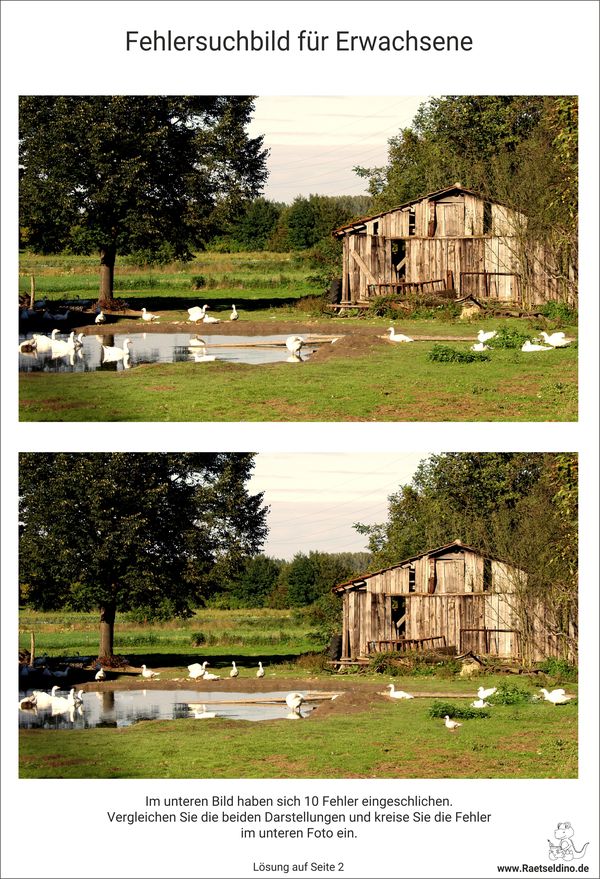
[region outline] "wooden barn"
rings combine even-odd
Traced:
[[[539,243],[524,244],[526,218],[518,212],[455,183],[449,188],[431,193],[381,213],[352,222],[334,231],[333,235],[343,241],[343,258],[341,306],[364,304],[376,296],[451,293],[456,297],[475,296],[479,300],[494,300],[531,305],[553,300],[568,300],[566,287],[553,267],[553,256]]]
[[[459,654],[471,651],[477,654],[537,661],[560,653],[556,636],[550,634],[543,609],[537,604],[527,623],[526,640],[523,636],[519,599],[528,574],[504,561],[493,558],[458,541],[414,556],[386,569],[366,574],[336,586],[333,591],[343,597],[342,660],[357,660],[378,652],[449,648]]]

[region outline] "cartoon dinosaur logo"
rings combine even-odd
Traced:
[[[549,859],[556,860],[561,858],[567,861],[583,858],[589,843],[586,843],[580,851],[576,849],[572,838],[574,834],[574,830],[569,822],[558,823],[554,836],[558,843],[554,843],[549,840]]]

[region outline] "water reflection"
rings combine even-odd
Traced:
[[[301,357],[291,353],[283,344],[287,337],[279,335],[257,336],[199,335],[188,333],[144,333],[83,335],[81,346],[78,337],[62,335],[55,336],[54,340],[38,335],[37,347],[30,351],[32,334],[19,335],[19,370],[26,372],[55,372],[120,371],[140,364],[186,362],[205,363],[219,361],[252,364],[262,364],[288,361],[298,363],[307,359],[313,351],[303,347]],[[21,350],[24,342],[26,350]]]
[[[57,694],[58,698],[47,708],[19,709],[19,724],[20,728],[67,729],[82,729],[98,727],[124,727],[144,720],[171,719],[208,719],[216,717],[254,721],[278,719],[299,719],[297,714],[290,715],[288,706],[282,700],[288,694],[279,692],[261,693],[228,692],[224,693],[193,690],[106,690],[83,693],[83,703],[77,707],[61,704],[65,694]],[[316,707],[316,703],[305,702],[302,706],[304,717]],[[19,698],[23,698],[32,691],[22,691]],[[281,701],[254,702],[254,699]]]

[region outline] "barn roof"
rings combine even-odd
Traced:
[[[451,186],[444,189],[428,193],[412,199],[387,210],[371,215],[360,218],[335,229],[331,234],[335,236],[349,229],[355,229],[359,230],[366,222],[370,221],[410,206],[426,199],[435,200],[450,194],[458,192],[474,196],[485,201],[493,201],[481,193],[465,188],[458,181]],[[493,204],[502,204],[494,201]]]
[[[376,571],[363,574],[337,585],[333,587],[332,591],[340,591],[346,587],[362,582],[386,571],[396,569],[425,556],[435,556],[451,548],[459,547],[483,557],[488,558],[508,564],[513,564],[506,560],[491,556],[478,549],[465,544],[458,539],[448,544],[416,554],[395,564]]]

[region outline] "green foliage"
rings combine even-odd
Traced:
[[[266,534],[266,512],[262,506],[262,494],[250,496],[245,489],[253,467],[252,454],[29,453],[20,456],[20,559],[22,579],[27,583],[29,602],[37,608],[57,608],[73,602],[88,609],[96,607],[112,632],[116,610],[139,611],[149,616],[188,615],[204,584],[218,572],[234,572],[262,543]],[[105,644],[100,653],[110,652],[111,646]]]
[[[490,718],[490,712],[485,709],[477,709],[470,707],[459,707],[450,702],[435,701],[428,711],[428,715],[433,718],[444,718],[447,716],[453,719],[463,719]]]
[[[567,303],[550,300],[539,307],[539,311],[549,320],[564,324],[573,324],[577,322],[578,316],[578,310]]]
[[[508,683],[499,685],[496,692],[486,700],[493,705],[512,705],[525,703],[531,701],[531,693],[514,684]]]
[[[569,683],[578,681],[578,667],[565,660],[550,657],[538,666],[538,669],[557,682],[562,682]]]
[[[445,345],[435,344],[428,354],[427,359],[432,362],[450,362],[465,363],[489,361],[491,359],[488,353],[482,352],[464,351]]]
[[[520,349],[526,340],[531,339],[531,334],[526,334],[513,327],[501,327],[497,332],[496,336],[489,343],[493,348],[504,349]]]
[[[205,276],[201,275],[193,275],[190,279],[191,286],[193,290],[198,290],[202,289],[206,287],[207,283]]]
[[[267,175],[263,137],[249,138],[246,131],[254,106],[252,97],[236,96],[23,96],[20,101],[20,193],[21,227],[26,230],[26,245],[39,252],[92,247],[100,253],[103,265],[113,267],[116,253],[139,253],[147,263],[184,259],[245,203],[259,194]],[[113,289],[103,289],[103,295],[111,296]]]

